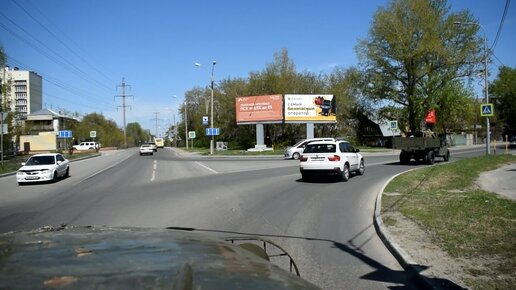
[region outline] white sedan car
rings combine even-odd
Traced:
[[[16,177],[18,184],[22,184],[32,182],[50,181],[55,182],[61,177],[68,177],[70,172],[69,161],[62,154],[56,153],[51,153],[47,154],[38,154],[34,155],[27,160],[27,162],[21,164],[22,166],[17,172]]]
[[[140,153],[138,154],[142,155],[146,154],[153,155],[154,149],[152,145],[150,144],[142,144],[140,147],[139,151]]]
[[[339,176],[344,181],[348,180],[351,172],[355,172],[359,175],[363,175],[365,171],[363,156],[359,153],[359,150],[354,148],[351,144],[346,141],[326,141],[322,142],[312,142],[307,144],[300,159],[300,171],[303,179],[305,180],[312,176],[329,175]]]

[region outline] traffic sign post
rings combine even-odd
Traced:
[[[220,128],[206,128],[206,135],[209,136],[216,136],[220,135]]]
[[[58,138],[71,138],[73,137],[72,132],[71,130],[60,130],[62,131],[58,131]]]
[[[196,132],[194,131],[189,131],[188,134],[188,138],[190,139],[194,139],[196,138]],[[192,140],[192,144],[191,148],[193,149],[195,147],[193,146],[194,144],[193,140]]]
[[[394,120],[395,121],[390,121],[390,126],[388,127],[392,130],[397,130],[398,128],[398,121]]]
[[[202,125],[203,125],[207,126],[209,122],[209,120],[208,116],[203,116],[202,119]]]
[[[489,104],[481,104],[480,108],[480,112],[482,117],[489,117],[494,116],[494,108],[492,103],[487,103]]]

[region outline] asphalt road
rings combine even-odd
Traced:
[[[41,226],[57,224],[127,226],[163,228],[170,226],[193,227],[203,234],[222,236],[260,235],[279,244],[294,257],[303,278],[325,289],[383,289],[397,287],[416,288],[405,272],[376,235],[373,224],[374,200],[384,183],[393,175],[419,165],[399,165],[397,153],[366,157],[366,173],[362,176],[354,176],[347,182],[324,179],[307,182],[301,181],[297,161],[274,158],[210,158],[183,156],[169,147],[149,156],[139,156],[136,149],[123,150],[104,154],[100,157],[71,163],[71,177],[52,184],[17,186],[14,175],[0,178],[0,232],[33,229]],[[482,146],[452,152],[452,160],[484,153]]]

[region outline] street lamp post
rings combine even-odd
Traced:
[[[185,116],[185,134],[186,146],[187,151],[188,149],[188,126],[187,121],[188,123],[187,114],[187,103],[185,100],[184,104]]]
[[[210,155],[213,155],[214,147],[214,137],[213,133],[214,123],[213,111],[214,93],[214,69],[217,61],[213,61],[212,64],[211,76],[210,83],[210,88],[211,94],[210,103],[211,107],[210,112],[210,126],[212,133],[210,143]],[[199,67],[203,66],[199,63],[195,63],[195,66]]]
[[[475,25],[479,26],[482,30],[484,35],[484,88],[485,98],[486,104],[489,103],[489,98],[487,78],[488,72],[488,54],[487,41],[486,32],[484,28],[480,23],[474,22],[454,22],[454,24],[459,25]],[[490,156],[490,122],[489,117],[486,117],[486,154]]]

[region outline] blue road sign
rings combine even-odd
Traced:
[[[494,115],[494,111],[492,102],[487,104],[481,104],[481,109],[480,107],[481,112],[481,116],[484,117],[489,117]]]
[[[220,135],[220,128],[206,128],[206,135],[209,136],[215,136]]]
[[[74,137],[72,135],[72,131],[70,130],[60,130],[62,131],[58,131],[58,137],[61,138],[70,138]]]

